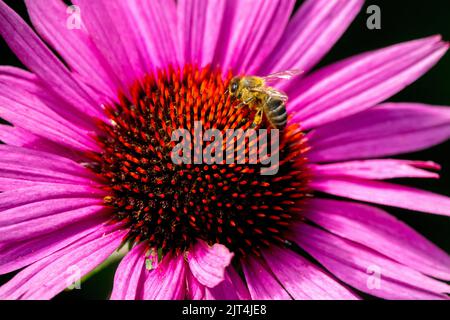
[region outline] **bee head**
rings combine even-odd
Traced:
[[[237,76],[230,81],[228,89],[229,94],[233,97],[236,97],[238,91],[240,79]]]

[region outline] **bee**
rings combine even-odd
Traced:
[[[251,76],[238,76],[231,79],[227,90],[230,96],[235,99],[242,101],[236,108],[247,106],[257,111],[256,112],[252,125],[253,128],[259,125],[262,122],[264,114],[272,127],[278,129],[283,130],[287,123],[286,103],[288,99],[286,94],[272,87],[267,86],[268,83],[281,79],[288,80],[301,73],[299,70],[289,70],[276,73],[263,77]]]

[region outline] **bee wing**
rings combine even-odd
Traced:
[[[285,93],[274,88],[269,87],[266,87],[262,88],[253,88],[249,91],[263,93],[268,95],[271,97],[275,97],[280,99],[284,101],[285,103],[288,99],[288,97]]]
[[[268,87],[270,88],[267,88],[267,92],[271,97],[275,97],[280,99],[284,101],[285,102],[288,100],[288,96],[283,92],[273,88]]]
[[[267,75],[267,76],[261,78],[264,80],[264,81],[269,83],[278,80],[289,80],[302,73],[303,73],[303,71],[295,69],[291,69],[293,70],[288,70],[275,73]]]

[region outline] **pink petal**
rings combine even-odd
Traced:
[[[285,89],[291,100],[288,106],[289,111],[297,113],[293,116],[293,121],[299,121],[304,129],[311,129],[367,109],[389,98],[416,80],[432,67],[444,55],[448,48],[448,44],[440,41],[440,37],[433,37],[395,45],[378,51],[366,53],[343,61],[320,70],[298,83],[292,84],[292,89]]]
[[[34,134],[25,129],[8,125],[0,125],[0,140],[4,143],[9,145],[28,148],[34,150],[39,150],[41,151],[55,154],[69,158],[80,158],[75,151],[53,142],[48,139]]]
[[[87,198],[102,200],[107,194],[104,190],[96,189],[84,185],[62,184],[58,184],[57,186],[53,185],[28,187],[14,190],[15,191],[7,191],[0,193],[0,211],[2,211],[37,202],[40,202],[53,199],[65,199],[76,198],[80,199]]]
[[[53,118],[58,121],[62,118],[65,120],[64,125],[78,132],[92,131],[97,128],[91,117],[86,117],[70,105],[63,97],[59,96],[58,92],[50,87],[37,76],[35,74],[19,68],[8,66],[0,66],[0,83],[4,84],[7,88],[7,92],[13,94],[9,96],[11,100],[26,102],[30,103],[25,103],[29,108],[33,108],[51,117],[56,113],[58,116]],[[28,97],[24,100],[22,97],[17,99],[16,95]],[[79,130],[80,128],[85,130]]]
[[[16,177],[10,178],[12,177],[2,177],[2,175],[0,172],[0,191],[13,191],[19,189],[34,187],[57,187],[62,184],[66,185],[71,184],[75,186],[79,184],[77,182],[63,181],[52,181],[52,180],[33,177],[31,178],[27,176],[25,180]]]
[[[54,170],[56,172],[64,173],[85,178],[95,179],[95,175],[90,171],[83,167],[78,163],[70,159],[49,153],[24,148],[5,145],[0,145],[0,158],[3,163],[2,166],[8,164],[20,166],[20,164],[38,169]]]
[[[51,87],[56,88],[62,97],[81,113],[100,117],[102,116],[101,109],[95,103],[86,93],[63,64],[45,45],[25,22],[11,9],[0,0],[0,33],[10,47],[21,61]]]
[[[252,257],[247,257],[242,263],[247,285],[251,296],[252,300],[290,300],[292,299],[286,291],[278,282],[272,274],[263,266],[262,261]]]
[[[226,6],[226,0],[200,0],[195,2],[187,0],[180,0],[177,5],[178,13],[178,32],[180,40],[180,48],[182,52],[184,62],[196,64],[204,66],[212,62],[218,42]]]
[[[187,285],[186,298],[190,300],[204,300],[205,296],[205,290],[207,288],[203,285],[199,283],[199,282],[193,274],[189,271],[188,271],[186,276],[187,278]]]
[[[311,182],[310,187],[316,190],[334,195],[378,204],[398,207],[406,209],[450,216],[450,198],[445,196],[404,186],[383,182],[366,180],[354,178],[338,177],[324,177],[322,178],[316,178]]]
[[[116,72],[117,77],[122,81],[124,91],[128,89],[128,85],[139,79],[148,72],[154,72],[169,65],[176,66],[178,62],[178,54],[176,22],[176,11],[175,2],[171,0],[167,1],[135,0],[127,1],[126,4],[119,0],[95,3],[79,0],[75,2],[80,6],[82,11],[87,12],[87,18],[84,18],[87,28],[92,37],[95,44]],[[108,8],[107,13],[100,10],[104,5]]]
[[[214,244],[213,246],[209,246],[206,242],[199,240],[188,253],[187,257],[190,269],[192,273],[202,285],[212,288],[216,286],[224,280],[225,269],[230,263],[234,254],[229,251],[224,245],[218,244]]]
[[[294,1],[272,0],[267,1],[253,0],[232,0],[226,2],[225,14],[223,20],[221,32],[216,50],[216,55],[213,64],[219,64],[225,72],[231,68],[235,73],[248,72],[254,67],[260,65],[262,61],[266,58],[275,46],[278,39],[282,36],[284,29],[287,24],[294,5]],[[276,29],[272,24],[276,20]]]
[[[0,140],[6,144],[17,146],[25,146],[33,143],[40,138],[35,135],[24,129],[19,128],[8,125],[0,125]],[[43,138],[48,141],[50,140]]]
[[[68,147],[80,150],[98,150],[98,147],[94,140],[90,137],[87,131],[78,127],[49,108],[33,94],[25,91],[21,86],[17,86],[13,81],[9,81],[0,74],[0,116],[11,123],[35,134],[46,138],[57,144],[62,144]]]
[[[94,217],[75,224],[71,224],[64,228],[59,229],[54,232],[47,235],[24,240],[20,242],[8,242],[0,245],[0,274],[5,274],[23,268],[30,264],[40,260],[82,238],[90,234],[101,226],[109,217]]]
[[[101,206],[104,201],[100,198],[80,198],[75,196],[74,198],[64,197],[57,199],[52,199],[29,203],[30,204],[21,205],[5,210],[1,211],[0,218],[0,227],[11,226],[23,222],[34,219],[46,217],[48,218],[54,215],[90,206]]]
[[[70,159],[48,153],[17,147],[6,145],[0,145],[0,182],[2,182],[0,189],[4,191],[37,185],[58,183],[65,184],[82,184],[86,186],[93,186],[98,185],[97,179],[93,173]]]
[[[146,266],[145,259],[146,261],[147,242],[142,242],[136,246],[123,258],[118,267],[115,274],[113,290],[111,296],[111,300],[134,300],[138,298],[138,294],[145,281],[144,274],[146,272]]]
[[[444,283],[428,277],[415,270],[400,264],[370,249],[356,243],[348,241],[316,228],[301,223],[296,229],[295,241],[338,278],[359,290],[381,298],[392,299],[446,299],[442,293],[449,292],[450,287]]]
[[[394,217],[379,209],[370,206],[349,202],[320,199],[315,198],[308,203],[308,208],[305,212],[305,217],[322,227],[344,238],[364,245],[402,264],[434,277],[446,280],[450,280],[450,257],[444,252],[404,223]]]
[[[246,286],[241,278],[234,268],[235,267],[229,266],[225,271],[225,277],[223,281],[219,284],[213,288],[205,288],[205,300],[251,300],[250,294]]]
[[[111,214],[110,212],[106,212],[104,205],[87,205],[72,209],[66,209],[66,211],[58,207],[52,210],[56,211],[61,210],[61,212],[52,213],[48,216],[43,215],[46,213],[44,206],[36,208],[29,213],[25,212],[20,218],[22,221],[15,223],[13,217],[10,216],[8,212],[1,213],[4,221],[2,221],[3,225],[0,226],[0,243],[5,243],[13,241],[22,241],[36,237],[44,236],[57,231],[64,227],[89,219],[102,217]],[[10,217],[10,223],[7,223],[8,217]],[[3,216],[3,214],[7,214],[7,216]]]
[[[39,33],[62,57],[75,73],[78,73],[83,82],[95,88],[96,92],[101,92],[104,97],[104,102],[108,100],[107,96],[113,98],[117,93],[117,86],[113,83],[115,81],[104,67],[105,63],[100,54],[92,44],[89,35],[81,24],[80,29],[71,29],[67,27],[68,19],[67,6],[60,0],[25,0],[30,18],[34,26]]]
[[[273,247],[263,252],[264,257],[272,271],[284,287],[294,299],[299,300],[352,300],[357,299],[357,296],[347,289],[318,267],[304,258],[290,250],[277,247]]]
[[[335,1],[323,0],[307,0],[300,8],[289,23],[282,37],[270,55],[262,65],[258,73],[263,75],[284,70],[296,69],[308,72],[331,48],[346,30],[362,7],[363,0],[339,0]]]
[[[67,185],[71,184],[75,186],[79,184],[78,182],[64,181],[56,181],[40,177],[31,177],[27,176],[22,178],[22,177],[3,177],[0,169],[0,191],[11,191],[19,189],[34,187],[57,187],[60,185]]]
[[[264,13],[263,17],[259,16],[250,30],[252,30],[242,47],[241,57],[237,60],[235,58],[236,51],[232,51],[233,61],[235,61],[235,68],[242,71],[246,71],[250,74],[254,74],[259,66],[263,64],[266,59],[271,56],[272,50],[279,50],[277,43],[286,31],[287,26],[295,5],[295,0],[268,0],[264,1],[255,1],[257,4],[264,2],[265,6],[260,9]],[[276,22],[276,27],[273,26],[274,22]],[[240,48],[234,48],[241,50]]]
[[[179,300],[185,298],[186,286],[186,272],[187,270],[183,255],[174,256],[169,254],[164,257],[163,261],[159,264],[157,268],[151,271],[147,271],[146,278],[142,295],[143,299],[148,300]]]
[[[139,37],[138,41],[144,48],[140,50],[146,50],[150,61],[154,71],[165,68],[169,65],[176,66],[180,65],[181,54],[178,44],[177,19],[177,6],[174,0],[161,1],[147,0],[130,0],[126,2],[126,13],[132,17],[130,21],[136,33]]]
[[[326,162],[386,156],[422,150],[445,141],[450,137],[450,109],[446,107],[440,107],[409,103],[387,103],[370,109],[348,118],[342,119],[317,129],[310,133],[308,137],[312,149],[308,156],[311,162]]]
[[[100,0],[94,1],[78,0],[73,2],[80,7],[83,22],[91,37],[95,45],[109,64],[122,85],[122,90],[128,92],[129,86],[141,78],[151,69],[149,59],[145,59],[147,52],[141,45],[143,41],[137,33],[132,22],[133,17],[127,3],[119,0]]]
[[[78,241],[67,247],[45,258],[26,268],[15,276],[14,278],[0,288],[0,299],[22,299],[31,300],[52,298],[67,287],[74,281],[80,278],[95,268],[119,247],[126,232],[123,230],[115,230],[118,226],[106,226],[90,234],[83,239]]]
[[[437,173],[427,171],[422,169],[440,170],[440,166],[433,162],[401,160],[391,159],[379,159],[375,160],[352,161],[320,165],[313,165],[312,168],[315,176],[343,176],[378,180],[400,178],[440,178]]]

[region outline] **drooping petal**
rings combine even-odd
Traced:
[[[18,205],[9,209],[0,211],[0,227],[10,226],[34,219],[46,217],[50,217],[57,214],[91,206],[100,205],[104,202],[99,198],[90,197],[82,198],[76,196],[72,198],[66,197],[38,201],[22,205]]]
[[[448,44],[441,41],[439,36],[433,37],[395,45],[384,49],[359,55],[322,69],[298,82],[294,80],[285,91],[291,99],[288,105],[288,111],[294,112],[293,121],[299,121],[304,129],[311,129],[367,109],[387,99],[416,80],[432,67],[444,55],[448,48]]]
[[[344,238],[364,245],[402,264],[434,277],[446,280],[450,280],[450,258],[447,254],[404,223],[380,209],[365,205],[349,202],[315,198],[308,202],[308,207],[304,212],[304,217],[312,221],[318,225]]]
[[[18,83],[17,79],[9,77],[5,77],[4,74],[0,73],[0,116],[4,119],[17,126],[27,130],[39,136],[45,137],[57,144],[61,144],[74,149],[83,150],[98,150],[95,142],[89,135],[87,130],[79,127],[70,121],[64,118],[51,109],[38,97],[34,94],[26,91],[23,82]]]
[[[269,272],[265,266],[263,266],[262,262],[253,257],[248,257],[242,263],[246,281],[252,300],[290,300],[292,299],[287,292],[279,283],[273,275]]]
[[[59,250],[82,238],[96,230],[110,218],[106,216],[100,216],[87,219],[78,223],[71,224],[64,228],[61,228],[45,236],[39,236],[35,238],[28,239],[18,242],[9,242],[0,244],[0,274],[5,274],[22,268],[50,255]]]
[[[26,212],[20,217],[16,219],[23,220],[15,223],[9,212],[2,212],[2,224],[0,227],[0,243],[5,243],[13,241],[24,241],[36,237],[44,236],[76,223],[90,219],[104,216],[112,213],[106,211],[103,205],[94,204],[82,206],[72,209],[68,208],[61,209],[54,204],[56,212],[46,216],[45,207],[34,205],[35,208],[29,213]],[[7,211],[16,211],[17,210],[11,209]]]
[[[0,288],[0,299],[20,299],[35,300],[50,299],[69,286],[100,264],[119,247],[127,230],[118,230],[116,225],[102,227],[84,238],[59,251],[54,253],[19,272],[14,278]]]
[[[22,128],[8,125],[0,125],[0,141],[6,144],[19,147],[22,147],[34,150],[39,150],[45,152],[56,154],[65,157],[75,159],[79,158],[81,156],[71,149],[58,144],[48,139],[34,134]]]
[[[39,138],[39,137],[26,130],[8,125],[0,125],[0,139],[3,143],[15,146],[25,146],[31,144]]]
[[[206,287],[199,282],[193,274],[189,271],[186,273],[187,282],[186,299],[191,300],[204,300],[205,296],[205,291]]]
[[[82,24],[82,13],[71,10],[60,0],[26,0],[26,4],[30,18],[34,26],[39,33],[62,57],[75,73],[79,75],[83,82],[92,87],[104,96],[104,102],[114,98],[117,93],[117,85],[108,68],[106,63],[101,55],[93,45],[89,36],[85,28]],[[80,15],[79,20],[80,26],[67,26],[72,14],[73,19],[77,19],[76,14]]]
[[[48,153],[17,147],[6,145],[0,145],[0,190],[4,191],[9,190],[45,184],[82,184],[95,187],[98,183],[98,180],[93,173],[74,161],[63,157]]]
[[[83,167],[78,163],[70,159],[44,152],[18,147],[6,145],[0,145],[0,159],[4,166],[8,163],[12,165],[16,164],[17,166],[21,165],[37,169],[42,169],[53,170],[57,173],[62,173],[71,174],[75,177],[77,177],[95,180],[95,175],[90,171]]]
[[[19,59],[31,70],[36,74],[52,88],[58,88],[58,93],[62,97],[76,110],[83,114],[94,116],[102,117],[100,106],[96,105],[94,100],[87,94],[69,71],[63,64],[45,45],[28,25],[11,9],[2,1],[0,1],[0,33]]]
[[[301,224],[296,227],[295,241],[305,250],[338,278],[359,290],[381,298],[392,299],[445,299],[444,293],[449,292],[450,288],[447,284],[428,277],[413,269],[398,263],[362,245],[352,242],[305,224]]]
[[[205,288],[205,300],[250,300],[250,294],[246,286],[241,278],[233,266],[229,266],[225,271],[225,277],[223,281],[213,288]]]
[[[334,195],[362,201],[403,208],[406,209],[430,213],[450,216],[450,198],[445,196],[409,187],[384,182],[344,177],[323,177],[316,178],[310,183],[310,187],[315,190]]]
[[[298,254],[290,250],[278,247],[274,247],[267,250],[263,250],[263,254],[267,263],[276,277],[293,298],[297,300],[351,300],[358,299],[356,295],[336,281],[323,270]]]
[[[370,160],[354,161],[317,165],[312,165],[311,167],[314,172],[314,175],[321,176],[345,176],[378,180],[400,178],[440,178],[437,173],[428,171],[423,169],[439,170],[440,166],[434,162],[428,161],[417,161],[388,159],[379,159],[375,160]]]
[[[288,0],[266,0],[262,1],[258,0],[232,0],[226,2],[226,6],[221,28],[214,64],[219,64],[224,71],[232,69],[237,73],[250,71],[252,67],[257,66],[267,57],[276,44],[278,39],[281,37],[293,8],[294,1]],[[276,27],[272,26],[276,20]]]
[[[142,298],[145,300],[179,300],[185,298],[186,288],[186,272],[187,270],[183,255],[174,255],[168,254],[163,259],[156,269],[146,272],[146,278],[142,294]]]
[[[188,253],[187,257],[190,269],[192,273],[202,285],[212,288],[216,286],[224,280],[225,268],[229,265],[234,254],[229,251],[224,245],[216,244],[210,247],[206,242],[199,240]]]
[[[139,298],[138,294],[140,292],[145,280],[144,274],[146,271],[146,266],[145,259],[146,261],[147,242],[141,242],[141,243],[132,248],[121,261],[115,273],[113,290],[111,296],[111,300],[134,300]]]
[[[88,198],[101,200],[107,193],[102,190],[89,187],[84,185],[62,184],[54,185],[37,186],[22,188],[11,191],[7,191],[0,193],[0,212],[29,204],[50,200],[72,199],[74,198],[81,199]]]
[[[409,103],[386,103],[352,116],[326,125],[313,131],[307,136],[312,149],[308,156],[311,162],[326,162],[379,157],[417,151],[436,145],[450,138],[450,111],[448,107],[440,107]]]
[[[99,186],[94,185],[91,180],[78,180],[80,181],[72,180],[74,181],[61,179],[62,180],[54,179],[49,174],[58,175],[57,171],[49,172],[44,175],[35,175],[27,173],[18,174],[0,170],[0,191],[14,191],[20,189],[35,187],[46,187],[57,188],[63,185],[69,185],[76,186],[80,184],[87,185],[93,185],[94,188]],[[20,166],[16,168],[20,171]]]
[[[264,63],[261,64],[258,74],[264,75],[275,72],[292,69],[297,69],[306,73],[326,54],[346,30],[357,14],[360,10],[363,4],[363,0],[339,0],[335,1],[323,0],[307,0],[299,9],[289,23],[280,40]]]
[[[52,118],[55,113],[59,116],[53,118],[57,121],[61,121],[60,117],[67,121],[63,122],[65,126],[79,132],[92,131],[96,129],[95,123],[93,122],[91,117],[87,117],[76,110],[63,98],[36,75],[23,69],[10,66],[0,66],[0,83],[9,89],[2,94],[10,93],[6,96],[15,101],[30,102],[25,104]],[[79,131],[80,128],[85,131]],[[27,99],[23,99],[24,95]],[[48,109],[52,110],[49,113]]]

